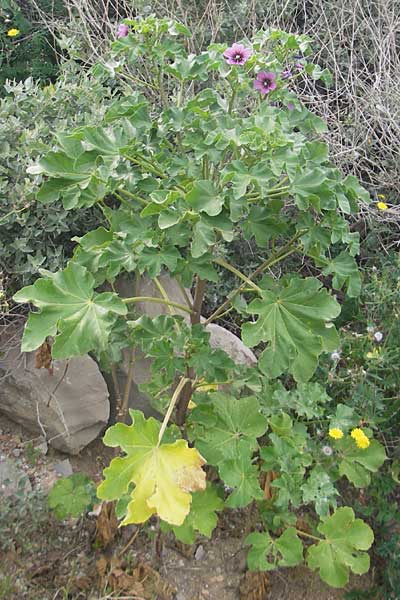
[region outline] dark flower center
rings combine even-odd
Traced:
[[[240,62],[242,59],[242,55],[238,53],[239,54],[236,54],[234,58],[236,62]]]
[[[267,78],[265,78],[263,82],[263,86],[265,87],[269,87],[271,85],[272,81],[271,79]]]

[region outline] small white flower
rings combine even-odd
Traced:
[[[339,351],[335,351],[331,353],[331,358],[334,362],[335,361],[339,360],[341,355]]]
[[[372,333],[374,331],[374,327],[373,325],[369,325],[368,327],[367,325],[367,331],[368,333]]]
[[[331,456],[333,453],[333,449],[329,446],[323,446],[322,448],[322,452],[327,456]]]
[[[383,337],[383,333],[379,331],[376,331],[374,335],[374,340],[379,343],[380,342],[382,341]]]

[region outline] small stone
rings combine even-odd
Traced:
[[[18,458],[21,454],[21,450],[17,448],[16,448],[12,450],[12,453],[14,457]]]
[[[194,555],[195,560],[201,560],[203,559],[205,555],[205,551],[203,546],[200,544],[197,548]]]
[[[178,562],[178,566],[180,567],[184,567],[185,565],[185,563],[183,559],[180,559]]]
[[[67,459],[64,460],[59,462],[54,465],[54,469],[57,474],[61,476],[65,477],[69,476],[73,474],[73,470],[70,461]]]

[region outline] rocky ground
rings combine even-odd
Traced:
[[[165,536],[161,539],[155,522],[139,528],[131,526],[119,530],[112,515],[106,510],[78,519],[58,521],[47,508],[46,494],[58,478],[80,470],[98,480],[110,457],[99,439],[94,442],[77,456],[68,456],[47,446],[43,440],[34,436],[0,415],[0,600],[47,600],[66,599],[104,600],[108,599],[133,600],[301,600],[334,600],[345,598],[345,592],[331,589],[305,568],[282,569],[269,575],[249,573],[245,569],[245,555],[242,544],[246,515],[237,511],[222,516],[212,539],[200,538],[193,547],[180,545]],[[369,584],[368,578],[353,579],[353,585],[365,589]]]

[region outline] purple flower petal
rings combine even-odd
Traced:
[[[288,102],[287,105],[287,109],[291,111],[295,109],[295,105],[291,102]]]
[[[276,79],[276,74],[272,72],[259,72],[256,77],[254,84],[254,88],[264,95],[272,91],[277,88]]]
[[[235,65],[239,65],[241,66],[245,64],[248,59],[251,55],[251,49],[245,47],[241,44],[234,43],[233,45],[225,50],[223,54],[224,58],[227,60],[228,64]]]
[[[292,75],[292,73],[290,69],[287,69],[281,72],[281,78],[284,80],[290,78]]]
[[[127,37],[129,33],[129,28],[128,26],[124,24],[120,24],[117,31],[117,38],[120,38]]]

